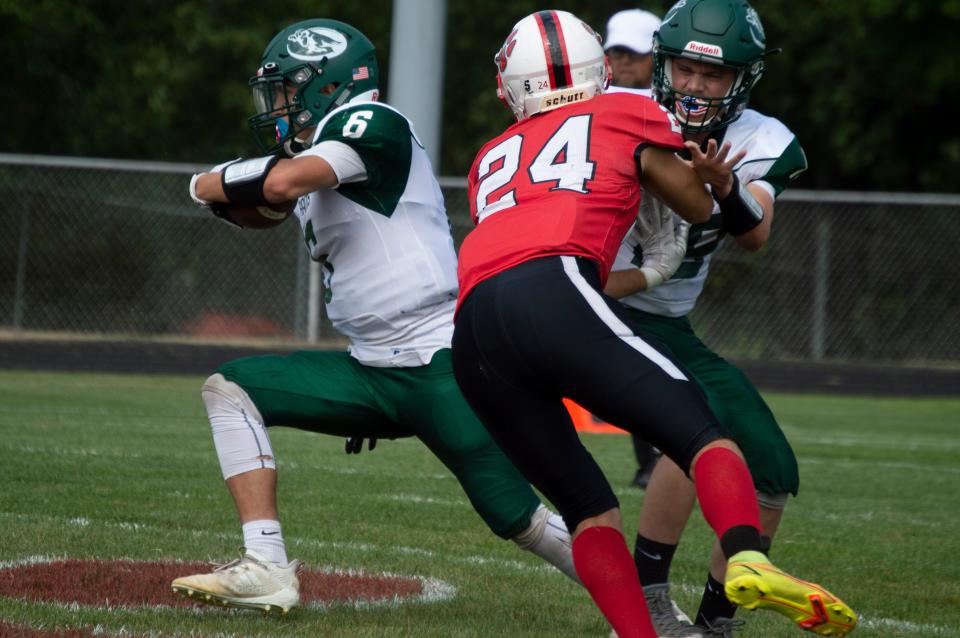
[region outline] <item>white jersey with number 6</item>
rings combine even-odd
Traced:
[[[326,310],[335,328],[350,339],[350,353],[362,363],[374,366],[417,366],[427,364],[435,351],[450,346],[453,312],[457,295],[456,256],[441,192],[428,159],[407,118],[391,107],[377,102],[351,102],[329,113],[318,127],[313,147],[298,156],[317,155],[329,162],[341,181],[337,188],[319,190],[301,198],[296,210],[311,257],[323,266]]]

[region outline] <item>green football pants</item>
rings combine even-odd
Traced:
[[[664,317],[628,308],[628,314],[641,329],[666,345],[691,373],[706,393],[710,407],[743,451],[757,490],[765,494],[776,495],[790,493],[796,496],[799,486],[799,478],[797,460],[791,447],[771,411],[754,386],[740,370],[708,348],[695,334],[687,317],[674,318]]]
[[[437,351],[429,365],[409,368],[381,368],[364,366],[344,352],[299,351],[286,356],[271,355],[243,358],[225,364],[216,371],[246,391],[260,412],[267,426],[285,426],[342,437],[393,438],[416,436],[454,473],[475,509],[494,533],[504,538],[510,538],[526,529],[540,501],[528,483],[493,441],[461,395],[453,375],[449,348]]]

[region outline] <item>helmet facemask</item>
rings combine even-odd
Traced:
[[[660,53],[655,53],[655,70],[653,86],[655,98],[675,115],[685,134],[695,134],[709,132],[725,127],[740,117],[746,107],[751,89],[761,77],[764,66],[763,61],[758,61],[746,67],[723,64],[703,57],[681,56],[695,61],[733,69],[734,77],[726,94],[719,97],[709,97],[685,92],[675,87],[673,77],[673,63],[679,56]]]
[[[759,16],[746,0],[679,0],[667,12],[659,30],[654,35],[654,73],[653,88],[655,98],[676,116],[686,134],[700,134],[727,127],[742,115],[753,87],[763,74],[765,67],[764,57],[776,51],[766,50],[766,39]],[[675,64],[680,60],[732,69],[735,75],[728,91],[721,97],[694,95],[677,88]]]
[[[318,76],[308,64],[300,65],[284,76],[278,72],[276,64],[267,63],[250,82],[257,114],[249,118],[249,124],[261,149],[267,152],[272,152],[283,146],[288,152],[293,151],[292,145],[297,142],[303,143],[299,133],[316,125],[315,117],[305,106],[306,87]]]

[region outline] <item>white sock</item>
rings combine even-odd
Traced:
[[[244,544],[245,549],[254,551],[258,554],[271,562],[284,566],[289,564],[286,553],[284,540],[282,535],[280,522],[275,520],[255,520],[242,525]]]
[[[571,546],[571,537],[561,517],[551,511],[541,504],[532,516],[530,526],[512,539],[520,548],[531,552],[553,565],[576,583],[582,584],[576,572],[573,562]]]

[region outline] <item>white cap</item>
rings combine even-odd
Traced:
[[[648,54],[652,49],[654,33],[660,28],[661,20],[653,13],[638,9],[630,9],[615,13],[609,20],[607,24],[607,36],[604,46],[604,51],[614,47],[624,47],[634,51],[639,54]]]

